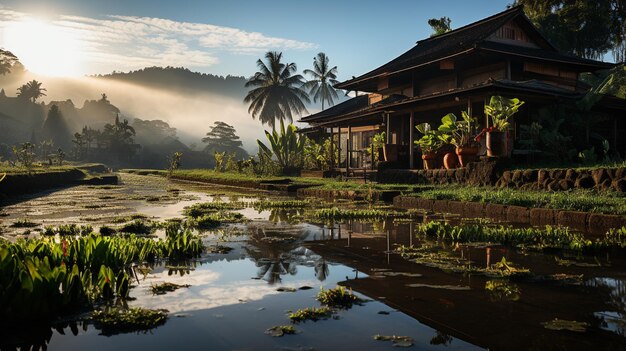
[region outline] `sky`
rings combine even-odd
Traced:
[[[195,71],[222,75],[251,76],[256,70],[255,61],[271,50],[282,51],[286,61],[296,63],[300,71],[311,67],[314,56],[319,52],[325,52],[339,71],[339,80],[345,80],[373,69],[411,48],[417,40],[428,37],[432,31],[426,22],[429,18],[447,16],[452,19],[452,27],[456,28],[504,10],[512,0],[455,0],[319,1],[279,0],[275,1],[135,0],[0,0],[0,47],[14,52],[30,71],[57,76],[77,76],[133,70],[148,66],[183,66]]]

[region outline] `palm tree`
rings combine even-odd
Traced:
[[[302,89],[303,81],[303,76],[296,74],[297,68],[295,63],[281,63],[282,53],[276,52],[267,52],[265,56],[267,63],[264,63],[261,59],[257,60],[257,66],[259,70],[245,84],[246,87],[254,87],[254,89],[250,90],[243,101],[250,104],[248,111],[254,118],[258,117],[263,124],[267,124],[274,128],[276,120],[287,120],[292,123],[294,113],[300,114],[307,111],[304,102],[309,103],[310,100],[306,92]]]
[[[339,82],[336,80],[337,76],[337,66],[330,68],[328,55],[320,51],[314,59],[313,70],[305,69],[303,73],[311,76],[313,78],[305,83],[304,87],[309,90],[309,94],[313,96],[313,101],[316,102],[321,101],[322,105],[322,110],[324,110],[326,100],[330,106],[334,105],[333,99],[337,99],[338,95],[337,91],[333,86]]]
[[[18,92],[17,96],[28,99],[32,99],[33,103],[35,103],[37,99],[41,97],[47,95],[43,92],[47,90],[41,87],[42,83],[35,80],[32,80],[18,88]]]

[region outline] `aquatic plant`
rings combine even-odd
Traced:
[[[207,202],[205,203],[197,203],[187,207],[186,206],[183,212],[185,216],[194,218],[204,216],[202,215],[211,214],[219,211],[238,210],[245,208],[245,204],[241,202]]]
[[[453,225],[440,221],[432,221],[425,224],[416,225],[416,232],[418,236],[446,241],[459,242],[492,242],[510,246],[543,249],[566,249],[578,251],[591,251],[614,248],[626,248],[626,228],[611,230],[604,237],[593,240],[585,238],[583,234],[570,231],[567,227],[559,227],[547,226],[543,229],[531,228],[517,228],[510,226],[489,226],[474,224]]]
[[[378,335],[374,335],[373,339],[375,340],[382,341],[391,341],[393,346],[396,347],[409,347],[413,346],[414,342],[413,338],[412,338],[408,336],[398,336],[394,335],[390,336],[377,334]]]
[[[105,309],[92,312],[92,317],[96,328],[102,330],[102,335],[113,335],[121,333],[125,333],[143,331],[147,331],[155,328],[165,323],[167,319],[167,310],[154,310],[142,308],[105,308]]]
[[[196,235],[187,227],[183,225],[171,224],[166,229],[166,238],[164,247],[167,257],[172,260],[183,260],[193,258],[199,256],[204,250],[204,246],[201,239]]]
[[[253,203],[253,207],[258,210],[279,209],[292,209],[290,208],[298,209],[307,207],[311,204],[309,201],[301,200],[285,200],[273,201],[263,200],[265,201],[260,201]]]
[[[295,328],[291,325],[279,325],[266,329],[265,334],[275,337],[281,337],[286,334],[296,334],[297,332]]]
[[[288,317],[291,321],[296,323],[303,322],[309,320],[316,321],[322,319],[326,319],[332,316],[335,312],[334,310],[328,307],[323,307],[319,308],[313,307],[308,308],[300,309],[295,312],[289,313]]]
[[[177,290],[181,288],[187,288],[191,286],[192,285],[185,284],[181,285],[173,283],[167,282],[162,282],[164,283],[156,284],[152,284],[150,288],[151,292],[155,295],[163,295],[167,293],[168,292],[172,292]]]
[[[0,241],[0,320],[7,319],[14,321],[48,320],[61,314],[68,313],[80,307],[90,307],[101,302],[116,298],[127,299],[130,286],[129,281],[129,274],[132,262],[154,262],[159,259],[167,258],[172,260],[194,258],[201,254],[204,248],[200,239],[186,228],[168,230],[166,240],[155,240],[133,236],[102,236],[94,233],[83,236],[41,237],[36,239],[18,240],[14,242]]]
[[[341,209],[337,207],[325,208],[316,211],[315,216],[320,219],[329,220],[355,219],[372,220],[383,220],[390,217],[396,217],[402,215],[401,213],[394,211],[375,209]]]
[[[563,320],[556,318],[553,320],[541,323],[546,329],[555,330],[566,330],[576,332],[585,332],[589,326],[589,324],[585,322],[573,321],[567,320]]]
[[[488,280],[485,284],[485,289],[488,293],[491,300],[494,301],[518,301],[521,296],[521,292],[519,286],[506,280]]]
[[[30,228],[39,226],[39,224],[24,218],[25,219],[19,219],[13,223],[12,222],[11,227],[18,228]]]
[[[332,307],[351,308],[355,304],[360,304],[365,301],[353,294],[352,290],[348,291],[345,287],[341,286],[337,286],[336,288],[328,289],[321,289],[316,298],[321,303],[328,306]]]
[[[46,226],[43,234],[49,236],[59,235],[60,236],[83,236],[91,234],[93,232],[93,228],[89,225],[79,226],[75,224],[71,224],[67,225],[63,225],[56,227],[50,226]]]
[[[154,227],[150,224],[146,224],[143,220],[137,219],[130,223],[128,223],[119,228],[118,231],[122,233],[127,233],[143,235],[148,235],[154,231]]]

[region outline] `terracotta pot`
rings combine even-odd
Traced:
[[[507,157],[507,132],[495,131],[497,132],[486,132],[486,138],[487,156],[494,157]]]
[[[443,164],[446,169],[454,169],[458,167],[459,163],[459,158],[456,154],[452,152],[449,152],[444,155],[443,160]]]
[[[456,155],[458,155],[458,157],[461,167],[466,167],[469,162],[474,162],[476,159],[479,152],[479,148],[477,147],[457,147],[456,150]]]
[[[429,153],[422,154],[422,158],[424,165],[424,169],[437,169],[441,167],[440,158],[437,153],[433,152]]]

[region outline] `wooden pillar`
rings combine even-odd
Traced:
[[[390,132],[390,117],[389,113],[385,113],[386,119],[386,144],[390,144],[391,137]]]
[[[414,122],[414,112],[412,111],[410,112],[409,123],[409,168],[412,169],[414,168],[414,136],[414,129],[415,131]]]
[[[347,173],[351,166],[352,154],[352,130],[351,126],[348,126],[348,137],[346,143],[346,165]]]
[[[337,168],[340,168],[341,158],[341,127],[338,127],[337,140],[338,159],[337,162]]]
[[[332,126],[330,129],[330,154],[331,152],[330,161],[330,165],[331,175],[335,167],[334,158],[334,129]]]

